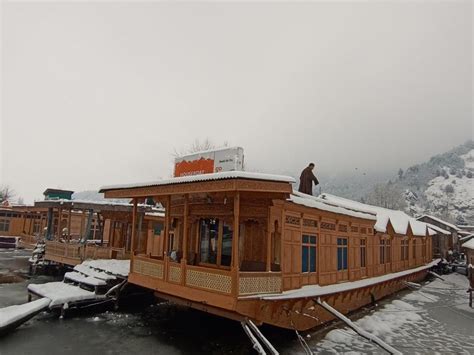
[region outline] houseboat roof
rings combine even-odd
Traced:
[[[434,234],[440,233],[441,234],[447,235],[451,235],[451,232],[450,232],[446,230],[429,223],[426,223],[429,229],[434,231],[435,232]]]
[[[162,186],[197,182],[212,181],[230,179],[243,179],[267,181],[277,182],[294,183],[296,182],[294,178],[286,176],[242,171],[228,171],[226,172],[194,175],[160,180],[149,182],[113,185],[100,187],[99,192],[103,193],[110,190],[129,189],[133,188]]]
[[[424,215],[418,218],[418,220],[419,220],[425,217],[433,220],[439,223],[444,224],[444,225],[453,229],[456,231],[457,231],[461,230],[455,225],[451,223],[445,221],[439,218],[435,217],[431,215]]]
[[[336,206],[329,204],[321,198],[305,194],[298,192],[293,192],[289,197],[288,201],[301,205],[308,207],[335,213],[346,215],[353,217],[372,220],[377,220],[376,215],[373,213],[363,211],[356,209],[350,209],[340,206]]]
[[[463,248],[473,249],[474,251],[474,239],[470,239],[470,240],[466,242],[463,244],[462,245]]]
[[[60,208],[83,209],[92,209],[96,211],[117,211],[128,212],[132,210],[133,204],[104,201],[75,200],[59,199],[57,200],[44,200],[35,202],[35,207],[52,208]],[[148,206],[140,204],[138,208],[143,211],[151,211],[151,206]]]
[[[106,198],[112,198],[116,197],[121,198],[143,197],[203,192],[236,191],[268,192],[290,194],[292,190],[291,183],[296,182],[292,177],[240,171],[229,171],[217,173],[204,174],[166,179],[150,182],[119,185],[107,186],[102,187],[99,192],[104,193]]]
[[[368,213],[376,216],[377,221],[374,227],[377,232],[386,233],[389,221],[395,232],[395,233],[404,235],[407,234],[409,226],[411,228],[413,235],[420,236],[426,236],[427,228],[427,224],[423,222],[419,221],[402,211],[388,209],[376,206],[374,206],[351,200],[325,193],[319,196],[320,199],[331,205],[365,213]]]

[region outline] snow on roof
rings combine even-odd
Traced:
[[[88,291],[72,285],[61,282],[51,282],[43,284],[32,284],[28,285],[28,290],[40,296],[45,297],[51,300],[51,303],[49,304],[50,308],[54,306],[58,306],[66,303],[86,300],[90,300],[105,297],[102,295],[97,295],[93,292]]]
[[[448,231],[434,225],[427,223],[426,223],[429,229],[434,231],[435,232],[434,234],[440,233],[446,235],[451,235],[451,232]]]
[[[106,285],[106,281],[89,276],[87,276],[79,272],[71,271],[73,272],[69,272],[65,273],[64,278],[65,280],[69,280],[80,283],[93,286],[102,286]]]
[[[258,298],[268,300],[279,300],[299,298],[307,298],[314,297],[348,291],[373,285],[391,280],[424,270],[428,269],[439,263],[441,259],[436,259],[428,264],[412,269],[405,270],[400,272],[386,274],[381,276],[368,278],[351,282],[338,283],[325,286],[313,285],[304,286],[299,289],[285,291],[281,293],[277,294],[254,296],[247,296],[242,298]]]
[[[466,236],[464,236],[458,239],[461,241],[461,242],[470,240],[470,239],[474,238],[474,233],[473,233],[471,234],[470,234]]]
[[[462,245],[463,248],[473,249],[474,251],[474,239],[470,239],[470,240],[463,244]]]
[[[126,184],[105,186],[100,188],[99,192],[103,192],[108,190],[125,189],[130,188],[147,187],[169,185],[177,184],[198,182],[231,179],[239,179],[237,178],[278,182],[294,183],[296,182],[294,178],[286,176],[251,172],[237,171],[227,171],[218,173],[204,174],[180,177],[166,179],[150,182]]]
[[[320,198],[327,203],[337,206],[372,214],[377,216],[377,221],[374,227],[377,232],[386,233],[388,224],[390,222],[396,233],[404,235],[407,234],[408,226],[410,226],[414,235],[419,236],[426,236],[426,225],[424,222],[418,221],[406,214],[405,212],[397,210],[392,210],[376,206],[374,206],[351,200],[325,193],[320,195]]]
[[[47,298],[43,298],[30,302],[24,304],[11,306],[0,309],[0,329],[12,324],[41,310],[46,307],[50,304],[51,300]]]
[[[418,218],[418,220],[419,220],[425,217],[429,218],[442,224],[444,224],[444,225],[454,229],[454,230],[459,231],[460,229],[456,226],[455,225],[440,219],[431,215],[424,215]]]
[[[52,200],[40,200],[35,202],[44,203],[56,203],[61,205],[62,204],[72,204],[76,203],[81,204],[102,205],[107,206],[121,206],[132,207],[133,205],[129,203],[119,202],[110,201],[106,200],[93,200],[73,199],[56,199]]]
[[[348,209],[343,207],[335,206],[327,203],[323,200],[318,197],[316,197],[298,192],[294,191],[290,196],[288,200],[296,204],[303,205],[308,207],[335,213],[342,214],[354,217],[372,220],[376,220],[376,216],[373,214],[354,209]]]

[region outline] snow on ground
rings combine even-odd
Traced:
[[[86,260],[81,264],[94,269],[100,270],[104,272],[125,277],[127,277],[130,271],[130,260],[104,259],[97,260]]]
[[[379,337],[397,349],[404,353],[432,354],[461,353],[467,354],[474,353],[474,310],[468,307],[468,297],[466,291],[468,284],[467,277],[455,273],[450,275],[444,275],[445,281],[436,280],[416,290],[400,295],[399,298],[381,302],[380,308],[355,321],[357,325]],[[327,333],[323,340],[310,344],[311,348],[319,353],[328,353],[381,354],[385,352],[350,329],[339,324],[337,328]],[[450,326],[453,321],[456,325]]]
[[[46,307],[50,304],[50,300],[46,298],[43,298],[21,305],[16,305],[0,309],[0,328],[10,325],[21,319],[37,312]]]
[[[39,296],[48,298],[51,300],[50,307],[58,306],[66,303],[87,300],[91,300],[99,298],[103,298],[103,296],[97,295],[93,292],[90,292],[73,285],[67,284],[63,282],[52,282],[44,284],[32,284],[28,285],[28,290],[33,292]]]

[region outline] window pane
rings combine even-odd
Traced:
[[[217,250],[218,228],[218,219],[202,219],[201,221],[200,238],[201,242],[200,243],[200,258],[201,262],[207,263],[216,264],[217,260]]]
[[[228,266],[232,265],[231,264],[232,250],[232,239],[233,233],[232,228],[230,225],[224,224],[223,227],[222,246],[221,265]]]
[[[310,251],[309,260],[310,265],[309,268],[310,272],[315,272],[316,270],[316,247],[310,247]]]
[[[312,244],[316,244],[316,236],[310,236],[310,243]]]
[[[304,243],[308,243],[309,237],[308,235],[303,235],[302,238],[302,242]]]
[[[310,247],[306,246],[302,246],[302,272],[308,272],[308,248]]]
[[[343,263],[342,260],[342,249],[343,248],[339,247],[337,249],[337,260],[338,270],[341,270],[342,268]]]
[[[346,270],[347,268],[347,248],[343,248],[343,269]],[[347,240],[346,241],[347,243]]]

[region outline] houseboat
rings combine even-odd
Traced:
[[[139,237],[137,204],[150,197],[165,207],[163,232],[157,235],[159,248],[138,249],[132,253],[129,282],[155,291],[155,296],[238,321],[250,320],[258,324],[266,324],[289,329],[306,330],[332,320],[335,316],[321,307],[320,302],[324,302],[345,314],[407,287],[407,282],[417,282],[424,279],[432,265],[431,237],[426,225],[398,211],[383,210],[328,195],[315,197],[292,191],[294,179],[290,177],[237,171],[179,177],[148,183],[110,186],[101,188],[106,198],[127,198],[133,201],[131,244],[136,245]]]
[[[164,213],[157,211],[153,211],[153,207],[144,205],[136,206],[137,226],[137,237],[132,245],[131,233],[132,213],[134,208],[131,204],[112,202],[71,200],[47,200],[35,202],[35,207],[48,210],[44,234],[45,251],[44,260],[71,266],[76,265],[87,259],[129,259],[131,249],[141,252],[160,250],[154,244],[156,240],[152,232],[160,232],[159,223],[163,224]]]

